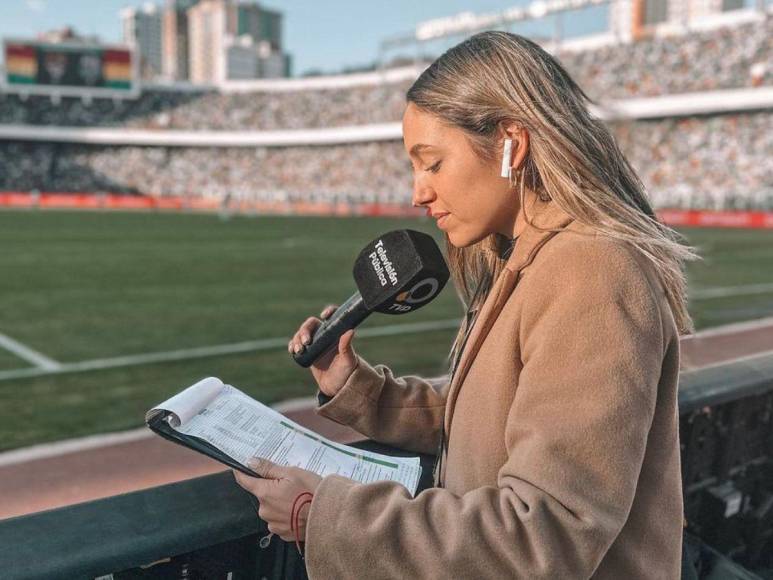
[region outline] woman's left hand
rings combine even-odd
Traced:
[[[234,477],[239,485],[258,499],[259,503],[258,516],[268,524],[268,530],[286,541],[295,541],[295,534],[291,529],[290,519],[294,500],[303,492],[315,493],[322,479],[319,475],[296,467],[278,465],[264,459],[260,459],[255,463],[250,462],[248,466],[262,477],[260,478],[251,477],[233,469]],[[297,535],[300,540],[304,542],[310,503],[300,510]],[[309,495],[298,501],[299,506]]]

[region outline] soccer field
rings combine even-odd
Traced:
[[[204,376],[215,375],[267,403],[315,392],[310,373],[294,364],[284,348],[288,336],[307,315],[315,315],[324,304],[342,301],[356,289],[350,273],[355,256],[366,243],[384,231],[407,227],[431,233],[441,241],[433,222],[426,219],[262,217],[236,217],[223,222],[216,215],[147,213],[101,213],[0,211],[0,333],[46,357],[54,369],[39,376],[19,376],[34,364],[0,347],[0,450],[53,440],[138,427],[149,407]],[[686,230],[688,242],[698,247],[705,261],[690,265],[691,307],[698,328],[773,315],[773,232],[726,230]],[[429,307],[407,317],[372,316],[361,328],[369,331],[401,324],[409,324],[414,333],[358,338],[355,348],[371,361],[388,363],[397,373],[442,374],[453,333],[452,324],[462,313],[451,284]],[[175,356],[156,354],[196,348],[202,351]],[[263,340],[260,344],[237,344]]]

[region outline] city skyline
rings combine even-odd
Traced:
[[[515,6],[526,6],[530,1],[479,0],[473,3],[468,0],[428,0],[420,5],[403,0],[396,0],[388,5],[366,5],[349,0],[340,0],[331,5],[299,0],[267,0],[258,2],[261,7],[281,12],[284,17],[284,50],[293,57],[292,75],[299,76],[313,72],[333,72],[367,66],[376,60],[380,43],[386,38],[411,32],[420,22],[468,11],[477,13],[496,12]],[[32,38],[48,30],[71,26],[80,34],[98,36],[104,43],[122,42],[120,11],[124,8],[140,6],[146,2],[118,0],[15,0],[6,10],[6,15],[0,23],[0,36]],[[607,24],[604,6],[584,10],[564,25],[566,36],[591,33],[603,30]],[[524,34],[551,34],[552,22],[528,22],[514,30]],[[436,52],[455,43],[460,39],[451,39],[435,44]],[[408,55],[415,54],[415,48],[409,47],[401,53]],[[400,55],[398,51],[390,54],[389,58]],[[346,19],[339,15],[347,11]],[[162,6],[161,0],[153,3]]]

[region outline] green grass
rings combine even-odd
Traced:
[[[145,213],[105,213],[0,211],[0,331],[61,362],[213,345],[289,335],[306,316],[315,314],[327,302],[340,302],[355,290],[350,268],[361,246],[386,230],[407,227],[425,231],[440,239],[433,223],[425,219],[259,217],[236,217],[224,223],[215,215]],[[309,372],[292,363],[285,351],[279,350],[0,382],[0,449],[141,426],[146,409],[204,376],[218,376],[267,403],[315,392]],[[701,248],[706,260],[689,266],[690,285],[699,288],[773,282],[773,233],[726,230],[685,230],[689,242]],[[368,359],[389,364],[399,373],[441,374],[453,332],[449,330],[400,337],[359,339],[356,346]],[[698,328],[773,314],[773,293],[750,297],[694,301],[691,306]],[[450,285],[436,301],[405,320],[376,315],[365,322],[364,327],[424,320],[444,320],[461,316],[461,309]],[[0,348],[0,370],[30,366]]]
[[[180,362],[121,368],[78,374],[66,374],[53,377],[42,377],[9,383],[0,383],[0,449],[7,449],[47,441],[139,427],[147,410],[187,386],[206,376],[217,376],[267,404],[288,398],[309,396],[317,390],[309,372],[291,362],[286,351],[263,351],[253,354],[234,355]],[[448,333],[432,332],[401,337],[399,341],[387,337],[363,340],[356,346],[359,353],[372,360],[383,358],[385,352],[389,353],[390,364],[395,371],[402,374],[414,373],[435,376],[442,373],[445,353],[442,348],[427,350],[427,345],[446,345]]]
[[[689,287],[691,292],[705,288],[741,286],[773,283],[773,231],[767,230],[697,229],[687,229],[682,231],[691,245],[696,248],[703,259],[690,264],[688,268]],[[773,315],[773,292],[769,293],[716,299],[690,299],[690,310],[698,329],[746,320],[750,320]]]
[[[386,230],[408,227],[439,235],[428,220],[283,218],[236,218],[224,223],[217,216],[189,214],[38,212],[0,212],[0,272],[8,272],[0,284],[0,331],[60,362],[66,362],[287,336],[309,315],[315,315],[326,303],[342,301],[356,290],[351,273],[354,258],[365,244]],[[203,376],[216,375],[268,403],[294,396],[307,396],[315,392],[309,373],[292,362],[284,349],[257,353],[0,382],[0,449],[140,426],[146,409]],[[441,373],[452,336],[451,330],[404,337],[358,340],[358,351],[408,372]],[[374,315],[362,327],[461,317],[461,308],[450,286],[431,305],[405,319]],[[0,370],[30,366],[0,350]]]
[[[7,369],[13,369],[20,368],[26,366],[26,363],[18,358],[18,357],[5,350],[0,347],[0,371]]]
[[[0,319],[1,331],[59,361],[69,361],[218,344],[285,335],[329,301],[342,301],[356,289],[350,272],[359,249],[384,230],[408,226],[429,231],[432,224],[418,221],[293,218],[236,218],[226,223],[211,215],[34,213],[0,213],[0,244],[4,249],[0,269],[14,274],[4,281],[0,293],[4,304]],[[412,315],[411,320],[455,317],[459,311],[452,292],[446,292],[432,307]],[[369,323],[394,322],[380,316]]]

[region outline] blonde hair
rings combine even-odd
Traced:
[[[589,112],[590,99],[572,79],[556,59],[532,41],[515,34],[499,31],[488,31],[477,34],[448,50],[424,71],[407,92],[406,101],[463,131],[474,152],[485,161],[499,160],[503,143],[497,128],[504,123],[515,123],[529,132],[529,152],[519,171],[522,209],[524,186],[544,199],[550,199],[574,219],[591,227],[599,233],[628,243],[650,261],[660,279],[679,332],[692,332],[693,326],[688,312],[684,261],[698,258],[691,247],[682,244],[680,235],[657,221],[641,181],[618,147],[608,127]],[[501,251],[510,242],[499,234],[493,234],[470,247],[456,248],[447,241],[449,267],[460,298],[469,311],[479,308],[506,263]],[[465,330],[463,325],[452,350],[452,357],[457,353]]]

